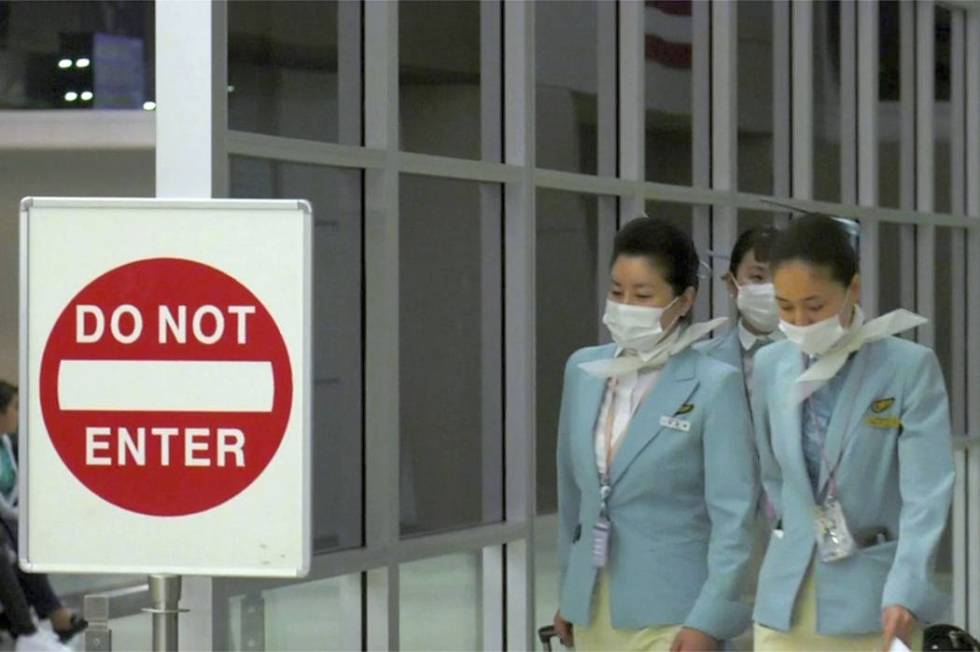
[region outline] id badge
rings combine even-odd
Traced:
[[[841,505],[835,496],[829,496],[824,504],[815,508],[815,524],[819,558],[824,562],[833,562],[847,558],[854,554],[856,547],[854,540],[850,532]]]
[[[608,561],[611,524],[607,518],[600,516],[593,528],[592,551],[593,565],[597,568],[604,568]]]

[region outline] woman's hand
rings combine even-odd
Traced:
[[[561,617],[559,612],[556,611],[553,622],[554,627],[558,634],[560,640],[563,645],[568,648],[572,648],[574,645],[573,630],[573,625]]]
[[[675,638],[671,647],[671,652],[711,652],[720,649],[718,641],[709,635],[696,629],[684,627],[680,631]]]
[[[882,650],[888,652],[895,637],[899,638],[908,646],[912,626],[916,620],[914,615],[907,609],[899,605],[893,605],[885,608],[882,613],[883,638],[884,642]]]

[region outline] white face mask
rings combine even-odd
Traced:
[[[837,314],[819,322],[806,326],[797,326],[780,319],[779,327],[789,340],[796,344],[800,350],[809,355],[814,356],[822,355],[828,351],[843,338],[847,331],[841,322],[840,315]]]
[[[664,337],[665,331],[661,325],[661,319],[665,311],[675,303],[676,299],[663,308],[629,305],[620,303],[607,299],[603,322],[609,330],[613,340],[619,347],[642,353],[650,352],[658,342]]]
[[[733,282],[738,290],[736,305],[741,315],[752,327],[763,333],[772,333],[779,325],[779,315],[774,293],[774,287],[772,283],[739,285],[733,278]]]

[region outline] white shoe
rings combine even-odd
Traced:
[[[54,633],[48,630],[39,628],[34,634],[20,636],[16,639],[15,648],[15,652],[70,652],[70,648],[62,644]]]

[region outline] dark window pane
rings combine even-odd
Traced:
[[[901,204],[902,152],[901,146],[902,130],[901,87],[901,50],[903,38],[911,38],[901,32],[901,11],[898,0],[887,0],[879,3],[879,84],[878,125],[879,205],[891,208],[899,208]]]
[[[841,200],[841,118],[840,13],[840,1],[832,0],[827,2],[813,3],[814,85],[813,89],[814,99],[813,111],[814,123],[814,153],[813,170],[815,199],[837,202]]]
[[[230,129],[297,138],[359,144],[360,94],[357,79],[360,69],[356,44],[356,37],[351,34],[358,26],[354,2],[341,9],[342,3],[335,0],[309,1],[258,0],[228,3],[228,113]],[[341,17],[353,15],[354,26],[345,24],[346,30],[340,29]]]
[[[951,130],[952,126],[951,113],[951,28],[952,10],[936,5],[935,11],[935,100],[933,116],[935,145],[933,166],[934,172],[934,207],[937,212],[952,212],[952,174]]]
[[[477,159],[481,158],[481,3],[457,0],[441,1],[402,2],[399,6],[399,69],[401,144],[402,150],[432,154]]]
[[[738,188],[743,191],[764,194],[773,194],[774,125],[773,120],[773,6],[771,2],[748,2],[739,4],[737,12],[738,22],[738,90]]]
[[[403,537],[502,520],[503,515],[501,369],[501,256],[500,187],[446,179],[402,175],[400,183],[400,274],[400,352],[401,530]]]
[[[557,510],[556,477],[556,438],[565,362],[576,349],[599,344],[600,290],[608,286],[608,275],[599,275],[598,227],[598,200],[595,196],[575,194],[550,190],[539,190],[537,194],[536,267],[536,316],[537,504],[538,513],[549,513]]]
[[[1,2],[0,10],[0,109],[141,109],[154,95],[154,6],[152,2],[57,1],[53,2]]]
[[[313,512],[314,546],[317,551],[362,546],[362,406],[361,215],[361,172],[248,158],[232,157],[231,162],[231,196],[245,198],[299,198],[311,201],[315,221],[313,285],[314,306],[313,469]]]
[[[593,1],[554,0],[535,4],[536,62],[536,154],[538,167],[593,174],[597,173],[598,129],[598,36],[597,3]]]
[[[693,18],[693,2],[647,2],[644,11],[646,24],[644,49],[646,148],[646,178],[651,181],[687,185],[691,185],[693,177],[693,123],[692,68],[694,41]]]
[[[690,238],[694,239],[693,205],[659,201],[649,201],[645,203],[647,215],[651,217],[665,220],[684,232]],[[699,251],[698,254],[703,257],[705,252]]]
[[[879,230],[878,283],[878,311],[880,315],[899,308],[914,310],[915,305],[905,305],[902,299],[902,278],[911,270],[915,270],[916,261],[914,247],[903,252],[903,231],[908,228],[900,224],[885,222],[880,222]]]

